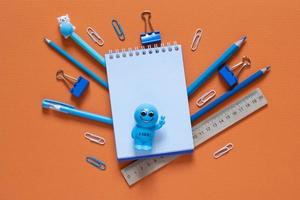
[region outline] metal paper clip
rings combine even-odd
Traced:
[[[125,39],[125,35],[123,30],[121,26],[117,20],[115,19],[112,20],[112,25],[118,37],[121,41],[124,41]]]
[[[203,30],[201,28],[197,28],[199,29],[196,29],[196,31],[194,35],[194,37],[192,41],[191,48],[192,51],[195,51],[197,49],[202,36]]]
[[[233,149],[233,145],[232,143],[228,143],[228,144],[221,148],[213,154],[213,157],[216,159],[224,155],[229,152],[229,151]]]
[[[89,27],[88,27],[86,31],[87,31],[87,33],[92,40],[100,46],[103,46],[104,45],[104,41],[93,28]]]
[[[106,167],[105,163],[93,157],[86,157],[86,161],[97,168],[101,170],[105,170],[106,168]]]
[[[103,144],[101,145],[105,144],[105,139],[97,135],[93,134],[89,132],[85,132],[84,135],[85,138],[92,142],[94,142],[98,144]]]
[[[198,107],[201,107],[210,100],[216,96],[216,91],[214,90],[210,90],[210,91],[204,94],[198,99],[197,99],[196,103]]]
[[[235,69],[239,68],[238,73],[237,71],[236,77],[239,77],[240,74],[245,67],[249,67],[251,65],[251,61],[249,57],[245,56],[243,56],[242,59],[242,61],[238,63],[231,68],[232,71],[237,70]]]
[[[73,88],[73,84],[77,82],[78,80],[78,79],[69,75],[63,72],[65,71],[62,70],[58,70],[56,74],[57,81],[58,80],[63,80],[65,84],[66,84],[69,89]]]

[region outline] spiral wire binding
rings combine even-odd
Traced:
[[[133,48],[135,49],[129,48],[127,50],[124,48],[120,50],[118,49],[114,50],[109,50],[108,55],[109,53],[109,59],[120,58],[133,57],[134,55],[137,56],[141,55],[152,54],[162,52],[164,53],[168,51],[170,52],[174,50],[176,51],[180,50],[176,41],[172,43],[174,44],[168,43],[165,46],[165,44],[162,43],[159,47],[156,43],[152,49],[149,45],[146,49],[144,46],[136,47]]]

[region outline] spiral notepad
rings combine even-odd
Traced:
[[[120,160],[127,160],[166,155],[170,155],[190,152],[194,149],[192,134],[184,69],[181,45],[174,44],[160,47],[122,51],[111,52],[105,55],[112,113],[117,157]],[[166,123],[162,128],[155,132],[155,136],[153,142],[153,147],[151,151],[135,150],[131,136],[132,129],[135,125],[134,114],[136,107],[144,103],[149,103],[153,105],[158,109],[159,115],[164,115],[166,118]]]

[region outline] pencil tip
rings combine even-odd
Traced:
[[[45,37],[44,40],[47,44],[48,43],[51,41],[49,39]]]
[[[234,43],[239,47],[241,47],[244,42],[246,41],[247,37],[248,36],[242,36],[241,39]]]
[[[263,71],[261,72],[265,73],[269,71],[270,71],[271,67],[269,64],[268,66],[267,66],[261,70]]]

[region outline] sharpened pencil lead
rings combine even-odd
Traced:
[[[242,40],[246,40],[247,38],[247,36],[245,35],[241,37]]]
[[[265,73],[269,71],[270,71],[271,67],[272,66],[267,66],[264,68],[260,70],[264,73]]]
[[[45,37],[44,39],[46,43],[49,43],[51,41],[49,39]]]
[[[239,40],[234,43],[239,47],[241,47],[244,42],[246,41],[247,37],[248,36],[244,36]]]

